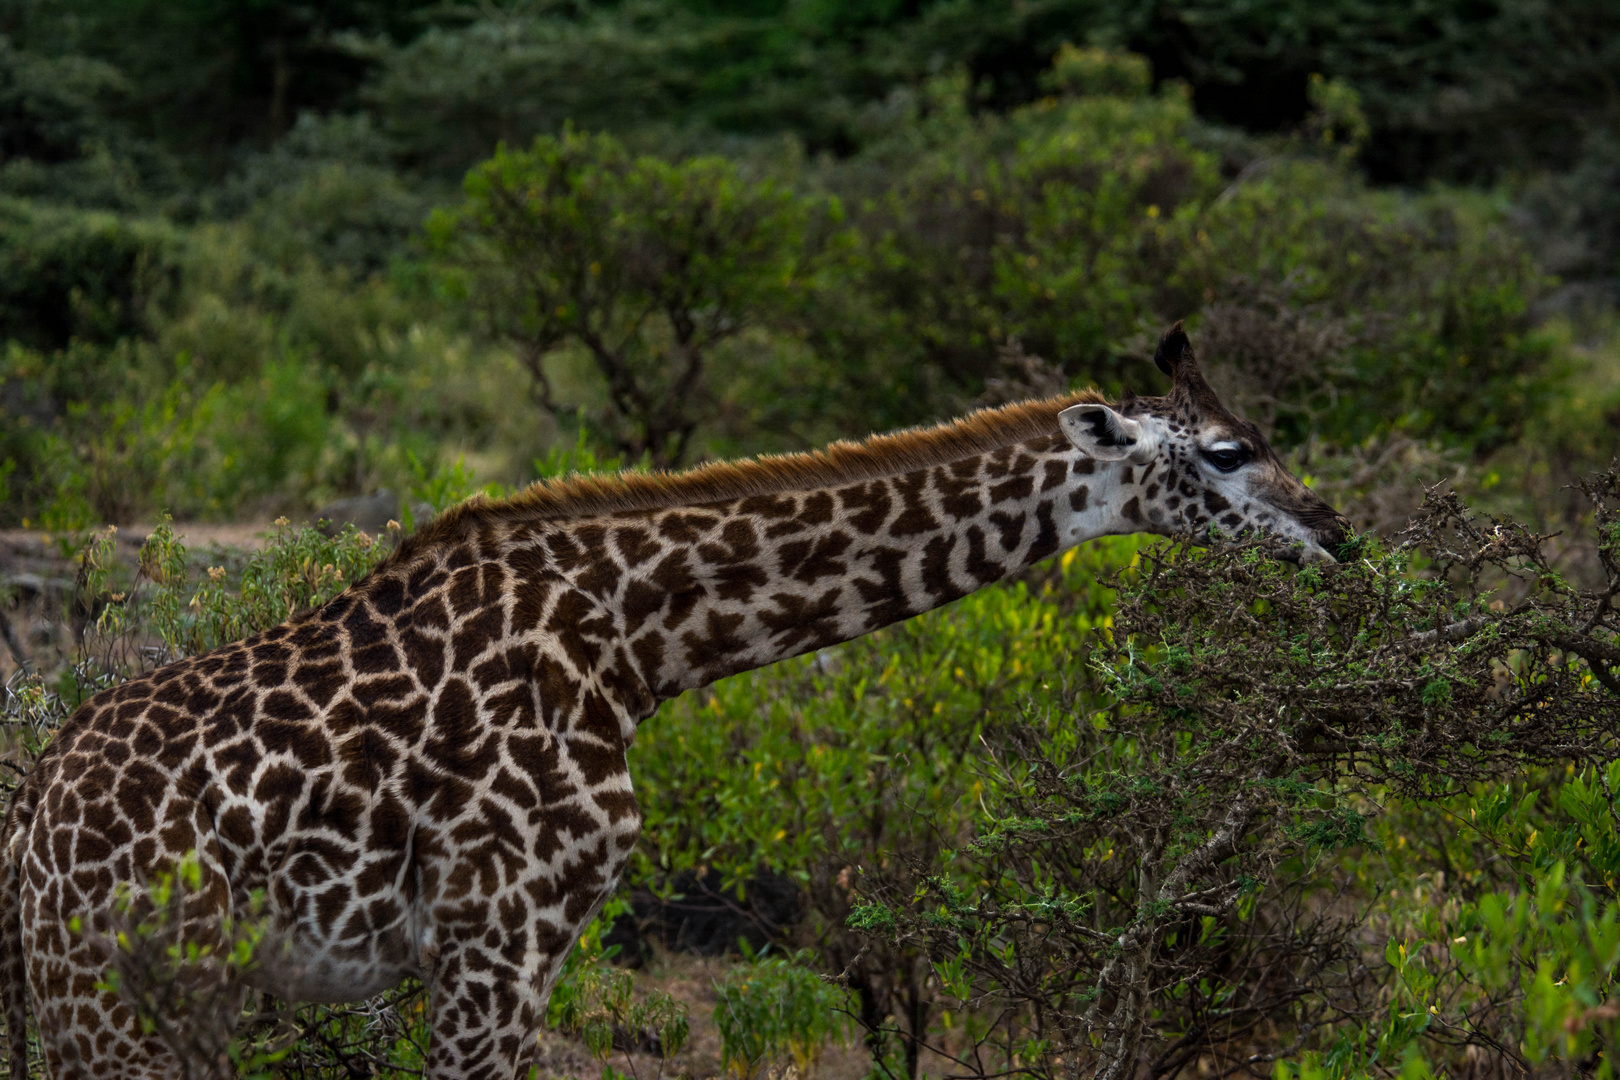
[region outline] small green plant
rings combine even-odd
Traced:
[[[589,439],[585,425],[581,422],[574,446],[566,448],[560,445],[551,446],[544,457],[533,459],[533,470],[538,478],[544,480],[565,478],[576,474],[613,473],[627,468],[622,454],[601,453]],[[632,467],[643,471],[649,468],[649,460],[644,454],[642,460]]]
[[[827,1043],[848,1037],[851,1006],[848,992],[806,967],[807,955],[793,957],[761,956],[731,970],[716,987],[714,1018],[722,1040],[722,1062],[734,1077],[749,1080],[774,1066],[793,1064],[802,1073],[816,1060]]]
[[[636,1054],[653,1054],[659,1060],[656,1076],[661,1077],[676,1054],[685,1046],[690,1032],[686,1006],[662,991],[635,996],[633,972],[608,964],[617,948],[603,944],[603,935],[629,907],[623,900],[613,899],[584,930],[552,992],[547,1019],[553,1027],[580,1038],[602,1067],[602,1080],[622,1080],[627,1075],[609,1063],[615,1052],[621,1053],[629,1077],[640,1080]]]
[[[0,760],[5,763],[0,769],[0,792],[9,798],[10,792],[43,750],[55,730],[72,710],[41,674],[19,670],[8,679],[0,690]]]
[[[128,597],[109,605],[101,620],[108,631],[144,627],[158,636],[172,658],[195,655],[281,623],[298,612],[324,603],[366,574],[389,552],[391,546],[351,527],[331,538],[312,528],[291,526],[283,517],[264,548],[246,555],[237,566],[208,566],[195,581],[188,553],[167,520],[159,524],[140,549],[140,578]]]
[[[641,1080],[635,1055],[649,1053],[656,1056],[659,1064],[656,1076],[662,1077],[672,1058],[684,1047],[690,1032],[686,1006],[666,993],[652,992],[638,999],[634,992],[635,976],[628,970],[591,964],[577,972],[570,992],[552,1011],[561,1030],[578,1036],[602,1066],[602,1080],[618,1080],[625,1076]],[[626,1067],[622,1072],[609,1063],[615,1052],[621,1054]]]

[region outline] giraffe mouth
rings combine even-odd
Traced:
[[[1286,560],[1299,566],[1314,563],[1329,564],[1341,564],[1353,558],[1353,548],[1348,530],[1316,530],[1306,539],[1290,544],[1278,554]]]
[[[1348,521],[1329,508],[1325,515],[1319,515],[1320,522],[1302,521],[1304,535],[1273,532],[1264,543],[1270,554],[1277,558],[1295,565],[1305,565],[1314,563],[1341,564],[1354,556],[1353,532]],[[1211,532],[1211,539],[1218,539],[1218,535]]]
[[[1350,556],[1348,545],[1353,534],[1353,528],[1348,519],[1324,501],[1314,499],[1295,512],[1295,518],[1308,536],[1303,545],[1316,556],[1312,561],[1344,562]]]
[[[1328,548],[1313,540],[1297,546],[1295,550],[1295,557],[1291,560],[1298,565],[1319,564],[1336,564],[1340,561],[1335,554],[1333,549]]]
[[[1338,561],[1330,550],[1324,547],[1314,539],[1294,540],[1277,537],[1268,547],[1268,553],[1279,560],[1298,566],[1314,564],[1332,564]]]
[[[1353,530],[1348,520],[1333,511],[1333,521],[1328,527],[1316,529],[1314,538],[1316,544],[1327,558],[1336,563],[1342,563],[1350,560],[1354,557]]]

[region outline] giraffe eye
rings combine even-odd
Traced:
[[[1248,453],[1241,447],[1221,447],[1201,451],[1202,455],[1219,471],[1227,473],[1235,471],[1248,460]]]

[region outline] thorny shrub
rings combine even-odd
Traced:
[[[249,1077],[270,1076],[265,1068],[284,1055],[291,1043],[287,1029],[266,1040],[235,1041],[233,1031],[243,1017],[244,995],[241,979],[257,965],[264,928],[261,896],[255,896],[242,916],[199,925],[198,914],[211,908],[205,881],[207,874],[195,851],[184,856],[170,871],[159,873],[143,888],[122,888],[104,926],[79,928],[101,941],[110,961],[101,987],[117,995],[135,1014],[142,1033],[157,1036],[176,1050],[183,1080],[206,1080],[243,1074]],[[275,1011],[253,1017],[249,1029],[279,1018]]]
[[[1033,701],[1023,726],[1002,731],[985,774],[985,814],[977,839],[932,861],[864,873],[851,925],[893,948],[905,943],[928,952],[942,1008],[957,1021],[928,1035],[953,1076],[1170,1076],[1192,1066],[1263,1072],[1274,1058],[1339,1047],[1339,1067],[1383,1067],[1425,1030],[1427,1013],[1372,1019],[1390,1004],[1389,967],[1368,964],[1350,930],[1367,912],[1335,895],[1333,874],[1315,873],[1325,852],[1372,843],[1367,824],[1383,802],[1420,806],[1468,796],[1478,784],[1549,764],[1594,765],[1614,757],[1620,732],[1620,471],[1585,482],[1597,534],[1597,586],[1581,587],[1554,571],[1544,538],[1507,521],[1473,518],[1454,494],[1432,494],[1399,544],[1387,549],[1365,539],[1344,563],[1287,569],[1254,540],[1203,553],[1181,544],[1146,554],[1137,570],[1123,575],[1111,646],[1096,654],[1094,673],[1111,700],[1069,712]],[[1588,1014],[1556,1013],[1572,1034],[1616,1019],[1606,1000],[1613,967],[1612,909],[1572,929],[1535,889],[1476,901],[1460,919],[1496,935],[1489,948],[1524,955],[1505,928],[1542,911],[1569,956],[1589,925],[1598,959],[1584,963]],[[1547,1056],[1550,1037],[1534,1035],[1535,1015],[1521,1008],[1505,1021],[1454,1023],[1449,1046],[1531,1062]],[[1480,983],[1520,1002],[1545,1000],[1505,975],[1506,958],[1472,960]]]

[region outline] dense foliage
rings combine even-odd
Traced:
[[[1588,462],[1614,443],[1570,412],[1579,372],[1559,334],[1533,318],[1550,287],[1502,201],[1456,190],[1410,195],[1369,189],[1342,148],[1365,135],[1353,92],[1321,83],[1311,128],[1262,148],[1235,179],[1180,89],[1153,90],[1139,58],[1070,47],[1047,75],[1052,95],[1004,114],[968,110],[960,77],[939,77],[894,107],[863,152],[842,162],[703,156],[674,161],[633,151],[616,137],[567,132],[499,153],[469,174],[461,203],[432,217],[422,258],[388,246],[415,203],[376,166],[326,160],[333,139],[365,129],[298,130],[262,166],[278,177],[236,222],[192,225],[15,203],[18,227],[1,238],[0,314],[10,338],[3,360],[9,522],[68,527],[170,511],[190,518],[301,511],[343,494],[410,487],[421,468],[450,468],[451,446],[476,456],[486,480],[525,483],[546,444],[583,435],[630,460],[665,465],[738,452],[789,449],[956,412],[1006,377],[1010,342],[1046,360],[1054,376],[1121,388],[1157,328],[1191,313],[1227,396],[1291,445],[1315,439],[1341,448],[1400,435],[1480,459],[1518,440],[1535,417],[1568,416]],[[1614,407],[1607,384],[1578,403],[1589,416]]]
[[[467,176],[467,202],[459,214],[437,216],[429,233],[470,278],[464,285],[494,331],[514,343],[540,407],[556,418],[563,410],[547,366],[553,354],[569,343],[586,350],[607,393],[601,436],[623,456],[666,468],[684,461],[698,424],[716,412],[707,368],[748,363],[759,348],[724,351],[728,342],[792,304],[810,207],[770,179],[751,183],[725,158],[695,158],[673,165],[652,157],[633,158],[610,136],[585,137],[567,130],[560,140],[540,139],[529,154],[502,151]]]
[[[1152,392],[1151,341],[1185,317],[1219,392],[1366,532],[1352,562],[1297,571],[1247,544],[1216,552],[1109,539],[879,635],[686,694],[645,726],[631,756],[647,828],[620,900],[586,934],[551,1002],[553,1072],[807,1074],[829,1040],[862,1039],[872,1077],[1610,1075],[1618,1038],[1620,811],[1615,455],[1620,452],[1620,358],[1612,306],[1620,273],[1620,26],[1612,3],[975,0],[515,0],[492,3],[9,0],[0,5],[0,522],[53,536],[0,578],[8,765],[25,765],[79,700],[135,671],[231,640],[336,594],[432,510],[573,470],[663,466],[804,447],[1081,384]],[[413,1075],[425,1056],[422,989],[411,984],[372,1002],[326,1009],[258,1001],[232,1052],[250,1075]],[[183,865],[128,922],[113,977],[157,1031],[165,1009],[212,1010],[175,963],[251,964],[251,924],[227,956],[193,958],[163,919],[188,885]],[[717,904],[743,941],[693,1009],[624,964],[664,964],[670,912]],[[258,551],[186,548],[175,527],[153,527],[138,555],[99,525],[164,520],[280,521]],[[376,493],[398,529],[301,528],[334,499]]]
[[[170,157],[170,169],[219,170],[236,144],[261,145],[285,133],[302,112],[363,111],[396,141],[401,159],[454,173],[483,157],[499,138],[521,141],[570,119],[593,128],[656,125],[740,133],[793,129],[814,145],[846,149],[862,142],[869,113],[891,93],[945,67],[968,72],[975,102],[1006,108],[1040,96],[1039,73],[1065,41],[1132,49],[1152,59],[1154,80],[1187,79],[1205,115],[1254,130],[1274,130],[1302,119],[1312,73],[1348,81],[1367,97],[1376,132],[1372,158],[1381,172],[1408,180],[1487,178],[1592,154],[1612,160],[1616,105],[1602,92],[1617,65],[1616,13],[1601,1],[1549,4],[1539,0],[1315,3],[1293,0],[1237,5],[1228,0],[983,2],[860,0],[700,0],[442,5],[416,0],[349,0],[327,4],[47,0],[12,0],[0,14],[0,32],[12,39],[5,70],[14,140],[47,167],[83,155]]]
[[[1474,1045],[1532,1066],[1548,1055],[1593,1054],[1620,1034],[1608,1012],[1585,1013],[1607,997],[1617,955],[1612,929],[1613,794],[1606,788],[1620,730],[1615,594],[1620,548],[1620,476],[1611,473],[1586,488],[1595,505],[1602,575],[1595,588],[1576,588],[1549,569],[1542,539],[1507,522],[1478,522],[1450,495],[1425,506],[1402,545],[1386,551],[1373,545],[1342,565],[1286,571],[1253,544],[1203,556],[1181,549],[1149,554],[1123,584],[1111,642],[1094,661],[1101,698],[1079,708],[1032,695],[1021,725],[992,747],[981,829],[958,851],[862,877],[876,904],[856,908],[851,923],[927,951],[945,1003],[967,1014],[961,1029],[931,1033],[934,1048],[969,1076],[1001,1073],[1131,1075],[1145,1058],[1159,1076],[1207,1059],[1235,1066],[1260,1025],[1293,1027],[1291,1054],[1330,1054],[1336,1074],[1370,1068],[1424,1044],[1424,1026],[1401,1026],[1402,1010],[1378,1017],[1384,1003],[1415,993],[1438,1019],[1429,1052],[1445,1057]],[[1406,941],[1390,941],[1394,970],[1368,981],[1367,883],[1325,888],[1320,869],[1328,852],[1377,845],[1372,818],[1431,813],[1436,802],[1495,823],[1509,807],[1487,781],[1566,762],[1577,774],[1559,794],[1571,830],[1593,829],[1593,891],[1575,868],[1544,856],[1536,900],[1462,886],[1459,907],[1436,920],[1457,952],[1455,967],[1417,965],[1407,987]],[[1563,950],[1538,963],[1532,942],[1543,933]],[[1552,970],[1579,989],[1534,985]],[[1566,1023],[1571,1045],[1555,1046]]]

